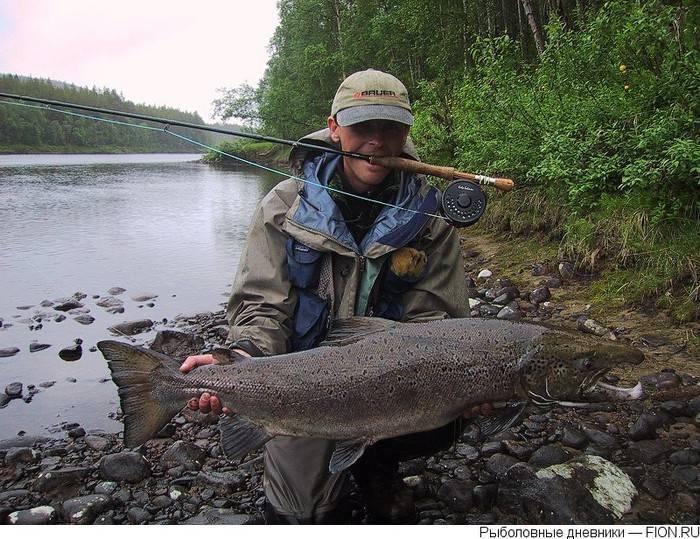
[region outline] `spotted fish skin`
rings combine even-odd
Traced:
[[[577,395],[588,378],[592,379],[620,363],[641,361],[641,353],[626,346],[594,339],[589,336],[534,324],[482,319],[454,319],[420,323],[400,323],[363,318],[345,321],[347,338],[307,351],[201,367],[183,376],[174,361],[157,353],[108,340],[98,344],[110,365],[125,414],[125,442],[138,445],[154,434],[152,430],[178,412],[189,398],[205,392],[218,396],[224,405],[271,436],[288,435],[339,440],[363,439],[371,441],[441,427],[475,404],[529,397],[547,393],[552,399]],[[149,419],[149,412],[132,404],[146,400],[158,411],[157,417]]]

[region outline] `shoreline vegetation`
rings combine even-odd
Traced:
[[[202,153],[201,148],[157,129],[140,129],[53,111],[24,103],[0,100],[0,154],[18,153]],[[139,104],[127,100],[115,90],[104,88],[87,88],[56,80],[35,78],[9,74],[0,74],[0,91],[18,95],[26,95],[52,100],[169,119],[199,125],[206,125],[199,114],[162,106]],[[185,128],[177,128],[178,133],[208,145],[213,145],[230,138],[225,135]],[[129,124],[153,127],[153,123],[137,120],[128,120]],[[91,116],[113,120],[113,116],[91,112]],[[235,130],[240,127],[226,123],[225,127]]]
[[[369,66],[391,72],[407,84],[416,120],[411,132],[423,160],[468,171],[514,178],[519,188],[505,195],[488,190],[489,208],[475,230],[496,233],[503,243],[528,242],[530,260],[549,256],[551,263],[570,262],[578,274],[590,276],[590,302],[616,309],[630,307],[668,311],[674,323],[686,324],[700,321],[700,143],[697,135],[700,106],[699,52],[697,38],[700,7],[670,5],[664,1],[558,2],[508,0],[500,3],[431,2],[424,0],[358,6],[317,0],[282,1],[279,25],[272,40],[272,54],[260,85],[225,89],[217,107],[221,119],[239,118],[265,134],[295,139],[323,126],[336,86],[345,75]],[[228,146],[228,151],[266,162],[273,148],[245,142]],[[210,154],[204,161],[220,164],[226,160]],[[382,47],[366,48],[363,43],[382,43]]]
[[[8,146],[0,146],[0,155],[25,155],[48,154],[149,154],[187,154],[200,155],[203,151],[183,150],[153,150],[151,151],[142,149],[117,147],[113,146],[97,146],[88,148],[73,146],[64,146],[60,147],[52,146],[37,146],[12,145]]]

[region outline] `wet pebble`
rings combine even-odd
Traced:
[[[120,453],[105,455],[100,461],[99,467],[101,477],[106,480],[118,481],[124,481],[136,483],[150,476],[151,474],[150,466],[141,453],[125,451]]]
[[[676,465],[695,465],[700,463],[700,451],[689,449],[684,449],[684,450],[673,452],[669,457],[669,462]]]
[[[656,385],[657,388],[662,390],[665,389],[671,389],[675,388],[679,386],[681,382],[680,377],[676,373],[670,372],[662,372],[657,376]]]
[[[82,427],[76,427],[78,428],[74,428],[67,431],[67,435],[71,438],[75,439],[83,437],[86,435],[86,430]]]
[[[596,429],[588,428],[584,428],[584,433],[590,441],[594,444],[599,447],[606,448],[617,448],[619,445],[615,438],[609,434]]]
[[[13,356],[18,353],[20,349],[16,347],[6,347],[8,348],[4,348],[0,349],[0,357],[9,357]]]
[[[500,311],[501,311],[501,307],[486,304],[479,306],[479,313],[484,317],[492,317],[497,316]]]
[[[16,447],[8,449],[8,450],[5,456],[5,464],[8,466],[15,466],[18,464],[23,464],[35,462],[37,459],[37,453],[32,448],[26,447]]]
[[[511,307],[512,306],[507,305],[500,310],[497,315],[497,319],[515,321],[521,320],[523,315],[519,309]]]
[[[84,440],[86,445],[91,449],[97,451],[104,451],[109,448],[110,444],[109,440],[100,436],[91,435],[87,435]]]
[[[563,430],[562,436],[561,443],[566,446],[576,449],[583,449],[587,445],[588,441],[588,437],[584,433],[579,430],[575,428],[568,427]]]
[[[144,509],[140,507],[130,507],[127,511],[127,519],[130,524],[141,524],[148,521],[152,518],[150,513]]]
[[[490,278],[493,274],[490,270],[486,269],[482,269],[477,276],[478,281],[479,280],[485,280]]]
[[[690,415],[696,415],[696,414],[700,413],[700,397],[695,397],[689,401],[687,407]]]
[[[574,275],[574,270],[573,266],[570,262],[564,261],[558,265],[559,274],[564,280],[568,280],[573,279]]]
[[[463,481],[455,479],[445,481],[439,488],[437,492],[437,498],[445,503],[447,507],[454,511],[465,512],[469,511],[473,505],[473,499],[472,495],[473,483],[469,481]]]
[[[591,318],[580,318],[577,323],[577,328],[582,332],[600,336],[606,335],[608,333],[608,329],[600,323],[595,320]]]
[[[479,457],[479,451],[474,447],[468,444],[458,443],[455,449],[455,454],[463,459],[468,463],[475,462]]]
[[[509,468],[513,466],[519,462],[516,458],[502,453],[498,453],[491,456],[486,463],[486,470],[497,477],[503,476],[507,472]]]
[[[501,452],[503,449],[503,443],[500,441],[493,441],[489,442],[485,442],[481,448],[481,455],[484,457],[491,457],[491,456]]]
[[[76,300],[70,300],[64,301],[59,303],[59,304],[54,306],[53,308],[58,311],[65,312],[70,311],[77,308],[83,308],[85,305]]]
[[[172,445],[163,455],[160,461],[165,465],[180,465],[189,471],[193,471],[200,470],[206,457],[206,452],[199,447],[189,442],[179,440]]]
[[[30,343],[29,350],[32,353],[40,351],[48,348],[52,345],[51,344],[39,343],[32,342],[34,343]]]
[[[643,440],[635,442],[630,442],[628,448],[628,452],[631,457],[638,462],[646,464],[652,464],[658,462],[672,451],[672,447],[666,440]]]
[[[698,479],[699,473],[698,467],[691,465],[684,465],[682,466],[676,466],[673,471],[671,475],[672,479],[682,481],[686,483],[690,483],[695,481]]]
[[[528,442],[517,441],[511,440],[507,440],[503,442],[504,449],[512,456],[520,460],[525,460],[529,458],[533,453],[536,449]]]
[[[64,517],[69,523],[76,524],[91,524],[98,515],[110,507],[113,502],[109,496],[102,494],[92,494],[66,500],[63,504],[63,511]]]
[[[111,481],[102,481],[95,486],[94,493],[97,494],[111,495],[117,491],[118,487],[118,483]]]
[[[473,490],[474,505],[482,512],[486,512],[491,510],[496,501],[498,490],[498,485],[495,483],[484,484],[476,485]]]
[[[34,508],[12,512],[7,517],[7,522],[10,524],[23,525],[40,525],[51,524],[56,521],[58,516],[56,511],[53,507],[46,505],[48,506],[39,506]]]
[[[556,464],[560,464],[566,462],[571,458],[570,454],[557,445],[545,445],[536,450],[532,455],[528,461],[528,464],[535,467],[547,467]]]
[[[4,393],[0,393],[0,408],[4,408],[12,399],[6,394]]]
[[[82,314],[80,315],[75,317],[74,320],[75,321],[79,323],[84,325],[88,325],[92,324],[95,320],[95,318],[87,314]]]
[[[682,401],[666,401],[661,404],[661,410],[667,413],[672,416],[676,416],[685,415],[687,407],[686,403]]]
[[[647,439],[651,439],[655,437],[656,429],[658,425],[657,420],[649,414],[641,414],[628,433],[629,438],[634,441],[638,441]]]
[[[14,382],[9,384],[5,388],[5,393],[10,399],[17,398],[21,398],[23,390],[23,384],[19,382]]]
[[[532,291],[530,294],[530,301],[537,305],[543,303],[547,301],[551,298],[551,294],[549,288],[546,286],[540,286]]]
[[[117,324],[108,328],[112,332],[119,335],[135,335],[148,330],[153,326],[153,321],[149,319],[140,319],[138,320],[130,321]]]
[[[136,302],[144,302],[157,298],[158,296],[157,294],[149,293],[142,293],[131,296],[131,299]]]
[[[83,341],[79,338],[74,340],[74,344],[70,346],[64,348],[59,351],[59,357],[65,361],[75,361],[80,359],[83,351],[81,346]]]

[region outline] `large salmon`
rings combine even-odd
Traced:
[[[188,399],[206,392],[216,396],[237,415],[220,420],[221,442],[226,456],[239,458],[278,434],[339,440],[329,466],[332,472],[340,471],[359,459],[367,445],[381,439],[437,428],[450,422],[476,403],[504,401],[533,402],[542,405],[580,400],[610,368],[642,362],[644,355],[634,348],[571,331],[536,324],[482,319],[455,319],[418,323],[399,323],[376,318],[353,318],[338,321],[326,341],[316,349],[263,358],[243,358],[234,354],[228,364],[199,367],[185,375],[180,372],[178,362],[157,352],[114,341],[102,341],[97,345],[109,363],[113,381],[118,385],[125,426],[124,444],[132,447],[144,443],[180,411]],[[520,408],[516,406],[506,410],[502,425],[510,424]]]

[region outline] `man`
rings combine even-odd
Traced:
[[[313,348],[323,340],[333,319],[355,316],[376,316],[404,321],[415,321],[468,316],[468,296],[457,234],[444,220],[429,216],[438,210],[439,192],[415,175],[394,171],[361,160],[297,147],[290,158],[308,183],[289,178],[276,186],[261,202],[253,218],[227,310],[233,350],[247,356],[266,356]],[[408,136],[413,117],[405,85],[391,75],[372,69],[352,74],[338,87],[326,128],[301,140],[370,155],[418,158]],[[329,474],[328,463],[334,448],[334,441],[276,436],[265,445],[264,489],[267,498],[266,517],[269,523],[324,523],[349,521],[349,506],[343,502],[349,487],[348,473]],[[440,450],[454,441],[458,425],[452,424],[436,431],[382,441],[374,446],[350,469],[365,498],[371,522],[405,521],[407,504],[399,504],[394,474],[399,460]],[[216,397],[205,394],[188,405],[203,412],[229,412]],[[188,357],[180,369],[185,372],[197,366],[215,362],[211,355]]]

